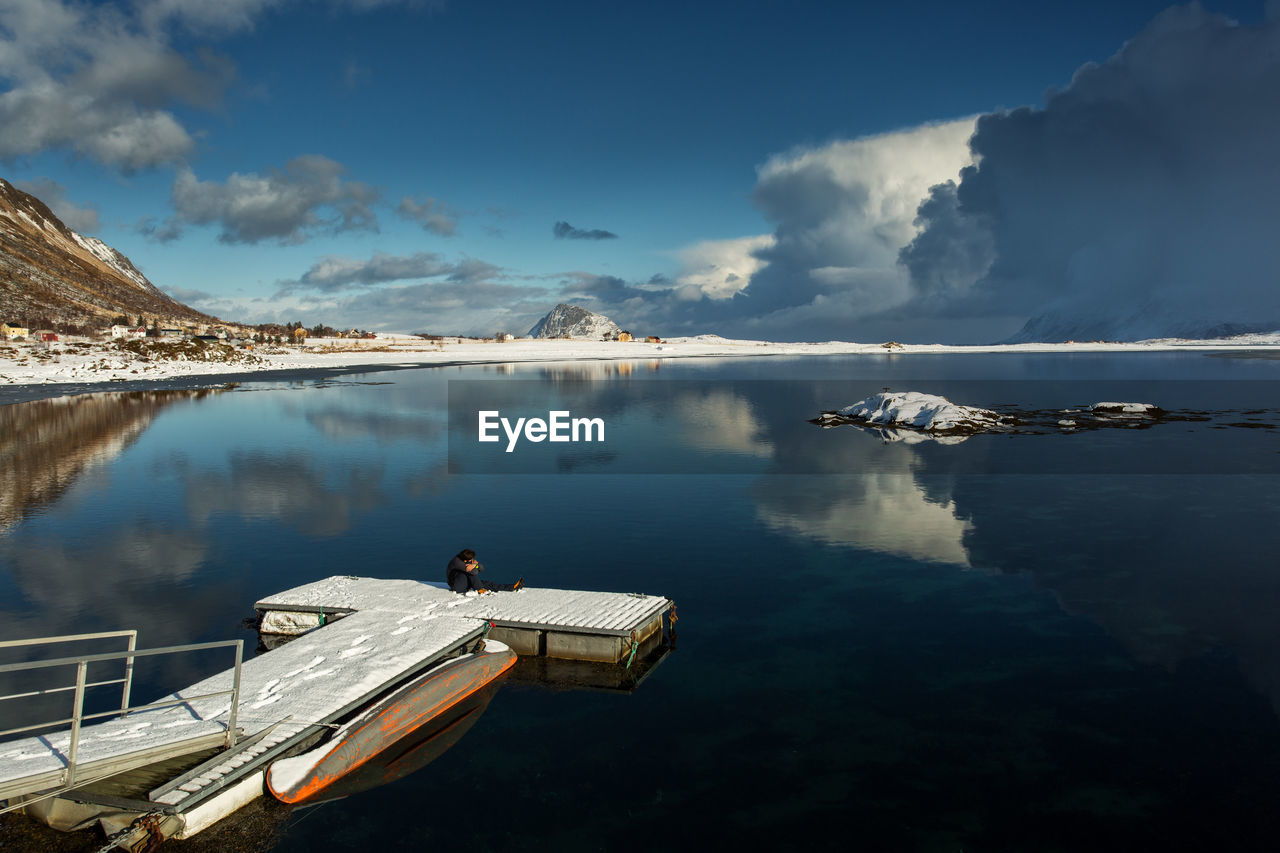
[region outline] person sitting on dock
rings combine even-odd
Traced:
[[[479,574],[484,568],[476,559],[475,550],[465,549],[450,560],[446,569],[446,580],[451,590],[458,593],[464,593],[474,590],[482,592],[491,591],[514,591],[523,588],[523,578],[518,579],[514,584],[506,584],[486,583],[480,580]]]

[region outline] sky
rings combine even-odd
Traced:
[[[43,199],[71,227],[120,249],[158,286],[191,306],[231,321],[320,323],[380,330],[470,334],[523,333],[558,301],[589,307],[642,334],[709,334],[766,339],[982,343],[1013,338],[1127,338],[1280,327],[1276,198],[1280,188],[1280,0],[1171,5],[1159,2],[699,2],[506,2],[502,0],[0,0],[0,176]]]

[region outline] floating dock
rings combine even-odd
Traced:
[[[120,814],[176,817],[165,836],[189,837],[263,793],[263,772],[272,761],[320,741],[340,721],[407,680],[485,636],[508,644],[518,655],[608,663],[625,663],[662,641],[664,616],[673,610],[673,602],[659,596],[527,588],[518,591],[460,595],[438,585],[412,581],[335,576],[262,599],[253,606],[262,614],[261,631],[301,635],[240,665],[237,702],[228,701],[235,675],[230,669],[151,704],[169,704],[82,726],[76,739],[71,731],[0,743],[0,798],[10,808],[26,802],[26,811],[55,826],[68,829],[109,808]],[[165,764],[182,768],[162,782],[123,794],[103,781]]]
[[[613,663],[621,662],[634,649],[661,635],[663,618],[674,605],[666,598],[642,594],[577,591],[525,587],[515,593],[457,594],[442,585],[404,580],[383,580],[346,576],[335,576],[263,599],[253,606],[264,615],[263,631],[271,632],[271,625],[289,625],[289,620],[272,614],[308,614],[321,623],[354,612],[380,612],[391,618],[433,619],[442,616],[480,620],[492,624],[489,636],[512,647],[518,655]],[[297,627],[304,628],[312,622],[304,621]]]

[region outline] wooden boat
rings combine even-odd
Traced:
[[[266,772],[266,789],[278,800],[291,804],[312,803],[344,796],[389,781],[421,766],[451,746],[475,722],[491,696],[480,692],[515,664],[516,654],[504,644],[487,639],[484,650],[446,660],[381,699],[338,728],[328,740],[300,755],[275,761]],[[407,739],[407,746],[396,746]]]

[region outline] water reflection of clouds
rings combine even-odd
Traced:
[[[751,494],[756,504],[757,516],[770,528],[806,539],[882,552],[924,561],[948,563],[968,567],[970,563],[963,539],[973,526],[969,520],[957,517],[955,501],[929,494],[909,473],[899,474],[876,473],[849,477],[788,476],[762,478],[752,485]]]
[[[831,476],[761,477],[750,489],[760,519],[771,528],[810,540],[1009,574],[1030,573],[1039,585],[1052,590],[1066,611],[1090,619],[1118,641],[1135,660],[1173,670],[1214,650],[1230,649],[1246,677],[1280,712],[1280,633],[1274,617],[1280,605],[1280,576],[1271,570],[1279,540],[1270,533],[1280,501],[1280,479],[1271,476],[989,475],[944,476],[930,473],[926,459],[915,446],[855,440],[840,447],[787,444],[778,451],[784,456],[806,455],[800,470],[827,469]]]
[[[165,530],[149,524],[139,524],[127,529],[119,530],[88,548],[72,548],[63,543],[42,540],[7,543],[0,553],[26,599],[49,614],[75,615],[91,608],[99,615],[106,615],[117,609],[131,611],[118,589],[148,587],[153,583],[174,583],[193,576],[204,562],[208,545],[200,538],[189,534]]]
[[[439,461],[431,466],[409,474],[404,483],[405,493],[414,498],[420,498],[427,495],[435,496],[445,493],[450,487],[448,465],[446,461]]]
[[[232,515],[250,521],[284,523],[306,535],[328,537],[340,535],[351,527],[355,518],[373,511],[388,501],[383,485],[383,470],[380,464],[361,465],[353,464],[336,476],[332,465],[322,469],[313,455],[296,451],[284,454],[257,452],[233,452],[224,469],[190,470],[185,477],[186,505],[192,524],[202,527],[218,515]]]
[[[1271,570],[1280,539],[1270,533],[1280,501],[1280,479],[1267,476],[976,475],[948,476],[931,472],[928,447],[900,442],[886,444],[852,434],[844,441],[829,441],[847,431],[817,431],[807,440],[787,435],[784,421],[762,402],[755,409],[768,415],[758,428],[775,445],[777,469],[830,472],[826,475],[760,477],[750,488],[759,519],[771,528],[806,540],[1003,573],[1031,573],[1040,585],[1053,591],[1066,611],[1096,622],[1137,660],[1172,670],[1215,649],[1231,649],[1249,681],[1280,711],[1280,633],[1274,617],[1280,606],[1280,576]],[[1058,445],[1043,442],[1035,459],[1051,459]],[[1002,446],[981,447],[982,455],[1002,452]]]
[[[45,637],[108,630],[139,629],[139,645],[145,648],[193,642],[193,638],[225,639],[234,636],[236,625],[225,621],[226,601],[246,598],[235,580],[210,580],[204,573],[212,548],[208,539],[189,531],[170,531],[153,522],[137,522],[105,532],[101,537],[74,544],[21,534],[0,542],[0,561],[21,598],[0,603],[0,639]],[[135,699],[148,700],[228,666],[231,654],[199,653],[139,660],[135,672]],[[20,703],[6,703],[16,725],[66,716],[68,693]],[[32,673],[31,681],[15,677],[0,684],[0,688],[34,689],[66,683],[67,670]],[[80,651],[112,651],[124,648],[123,641],[95,644]],[[119,677],[112,664],[102,664],[103,669],[90,671],[93,677]],[[48,651],[36,648],[8,660],[50,657]],[[91,695],[92,701],[104,700],[103,687]],[[191,594],[195,583],[202,589],[199,595]],[[62,653],[71,654],[76,648],[67,645]]]
[[[448,425],[443,418],[387,413],[353,411],[346,409],[331,408],[306,412],[305,417],[307,422],[327,438],[337,441],[357,441],[371,439],[380,444],[408,441],[430,444],[445,439]]]
[[[674,401],[672,412],[680,424],[679,441],[684,446],[707,452],[724,452],[767,459],[773,455],[773,446],[762,424],[756,416],[752,402],[745,396],[711,386],[703,386],[702,390],[689,390],[678,394]]]
[[[754,482],[750,491],[759,519],[772,528],[803,539],[888,553],[919,560],[971,566],[964,539],[974,523],[959,513],[950,491],[950,479],[925,475],[925,464],[909,442],[882,443],[855,434],[842,441],[843,430],[817,430],[803,422],[810,432],[799,431],[792,417],[784,422],[770,422],[759,427],[776,444],[775,469],[809,474],[764,477]]]

